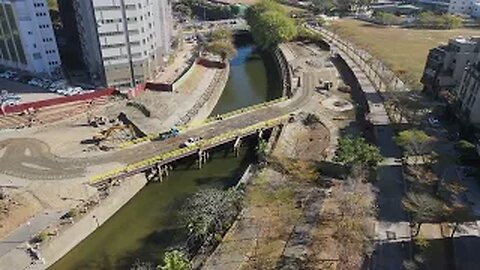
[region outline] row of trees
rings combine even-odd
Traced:
[[[446,14],[438,15],[432,12],[421,12],[417,17],[415,24],[415,26],[422,28],[437,29],[451,29],[458,28],[462,26],[462,19],[458,16]]]
[[[204,0],[182,0],[175,3],[173,7],[175,11],[179,12],[188,17],[194,15],[201,18],[216,20],[223,19],[228,19],[233,18],[239,14],[240,10],[237,5],[228,5],[212,3],[212,2]]]
[[[247,8],[246,19],[251,29],[252,35],[255,41],[261,48],[265,49],[273,47],[280,43],[292,40],[297,35],[297,27],[295,21],[291,18],[289,16],[285,9],[273,0],[263,0]]]

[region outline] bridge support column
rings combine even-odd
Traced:
[[[237,137],[237,138],[234,144],[234,152],[236,157],[238,157],[239,156],[239,152],[241,144],[241,137]]]
[[[198,155],[198,168],[201,169],[203,165],[204,164],[206,163],[208,158],[209,158],[209,156],[208,152],[201,150],[199,150]]]

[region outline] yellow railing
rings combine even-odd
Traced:
[[[239,115],[245,113],[251,112],[268,107],[275,104],[288,100],[288,97],[283,97],[269,101],[253,105],[239,109],[221,115],[215,116],[208,118],[204,121],[204,123],[208,123],[216,121],[220,117],[221,119],[225,119]]]
[[[233,111],[217,116],[211,117],[197,124],[201,126],[218,120],[218,118],[225,119],[229,118],[245,113],[252,112],[257,110],[262,109],[275,104],[288,100],[288,97],[284,97],[276,99],[270,101],[261,103],[246,107]],[[159,133],[152,133],[144,137],[135,139],[121,143],[119,147],[122,149],[133,145],[152,140],[152,139],[157,138]],[[182,125],[176,127],[181,131],[182,131],[188,128],[188,125]]]
[[[229,140],[256,130],[273,127],[288,119],[288,115],[287,115],[265,121],[237,130],[227,132],[212,138],[203,140],[195,145],[183,148],[179,148],[135,163],[130,164],[124,167],[112,170],[108,172],[95,176],[90,179],[90,184],[95,184],[100,182],[143,167],[149,166],[168,159],[179,156],[192,151],[201,149],[205,146],[214,145],[220,142]]]

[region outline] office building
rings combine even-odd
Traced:
[[[12,68],[55,77],[61,75],[61,61],[59,55],[53,28],[46,0],[0,0],[0,65],[8,68]]]

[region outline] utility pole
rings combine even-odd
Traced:
[[[128,30],[128,24],[126,10],[125,0],[120,0],[120,4],[122,16],[123,28],[124,32],[127,51],[131,80],[131,86],[132,88],[136,86],[136,83],[134,70],[132,56],[130,42]]]

